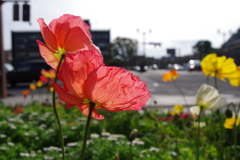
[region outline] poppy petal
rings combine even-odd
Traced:
[[[58,94],[59,99],[62,101],[66,102],[69,105],[67,105],[69,109],[70,107],[68,106],[72,106],[76,105],[84,103],[83,102],[83,100],[78,97],[77,97],[72,94],[71,94],[65,90],[57,84],[53,82],[54,87],[56,91]]]
[[[78,106],[79,110],[84,114],[88,116],[89,114],[90,109],[89,105],[84,105],[82,106]],[[94,108],[91,115],[92,118],[100,120],[104,119],[104,116],[99,114],[97,110]]]
[[[134,110],[140,110],[146,103],[150,97],[150,93],[147,89],[146,83],[141,81],[140,79],[135,76],[133,76],[131,72],[125,70],[125,69],[117,67],[112,67],[102,66],[95,70],[90,73],[87,79],[84,83],[83,88],[84,95],[88,98],[93,102],[101,104],[100,108],[110,111],[117,112],[117,111]]]
[[[58,47],[56,38],[53,33],[48,27],[45,23],[43,18],[40,18],[37,20],[40,26],[40,29],[44,40],[49,47],[54,50],[58,50]]]
[[[52,68],[56,69],[58,65],[59,62],[57,58],[54,56],[55,52],[48,47],[42,42],[38,40],[35,41],[38,43],[38,44],[41,56],[45,59],[46,63],[52,67]]]

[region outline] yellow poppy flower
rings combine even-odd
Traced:
[[[176,70],[172,69],[168,72],[170,73],[164,73],[163,75],[163,79],[161,79],[165,82],[169,81],[173,81],[179,77],[179,75]]]
[[[183,109],[183,105],[176,105],[173,107],[176,113],[178,114],[182,113]]]
[[[38,87],[42,87],[43,86],[43,82],[39,80],[38,82],[37,80],[36,86]]]
[[[240,122],[240,121],[238,118],[237,121],[235,117],[230,117],[232,118],[227,118],[225,119],[224,128],[231,129],[235,128],[234,127],[235,122],[237,127],[238,126]]]
[[[34,91],[35,89],[36,91],[36,85],[34,83],[30,83],[29,88]]]
[[[176,115],[176,112],[174,111],[169,111],[169,114],[172,116]]]
[[[217,57],[216,53],[211,53],[213,54],[209,54],[202,59],[201,64],[202,70],[203,72],[206,76],[217,77],[224,81],[227,76],[235,71],[236,71],[237,67],[235,63],[233,58],[226,58],[226,56]]]
[[[238,66],[236,71],[226,77],[228,78],[231,85],[234,86],[240,86],[240,66]]]
[[[53,69],[52,69],[48,71],[47,71],[44,69],[42,69],[41,72],[42,76],[46,77],[47,78],[55,78],[56,74],[55,72],[57,72]]]

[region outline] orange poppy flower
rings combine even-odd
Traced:
[[[163,79],[161,79],[165,82],[169,81],[173,81],[179,77],[179,75],[176,70],[172,69],[168,72],[170,73],[164,73],[163,75]]]
[[[31,91],[29,90],[23,90],[22,93],[24,97],[25,99],[29,93],[30,94]]]
[[[46,63],[52,67],[54,69],[56,69],[58,65],[61,55],[62,55],[68,52],[73,53],[74,53],[80,50],[84,50],[89,48],[91,49],[100,50],[92,43],[91,39],[91,35],[89,30],[89,26],[80,18],[82,17],[66,14],[63,15],[57,19],[52,20],[48,26],[45,23],[43,18],[39,18],[38,21],[43,38],[46,44],[38,40],[36,42],[38,43],[41,56],[45,59]]]
[[[98,58],[94,56],[94,52],[86,51],[74,55],[72,54],[66,54],[64,62],[62,65],[62,69],[59,73],[64,85],[64,89],[55,83],[54,84],[55,89],[58,94],[60,100],[66,102],[67,109],[76,106],[77,106],[83,114],[87,115],[89,114],[90,106],[89,108],[90,103],[94,103],[95,107],[92,113],[92,117],[96,119],[102,119],[105,117],[99,114],[96,108],[98,108],[113,112],[131,110],[140,110],[144,104],[145,105],[149,98],[150,94],[146,87],[146,83],[142,81],[131,73],[122,68],[116,67],[107,67],[100,64],[95,64],[98,62]]]

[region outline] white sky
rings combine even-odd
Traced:
[[[229,38],[231,32],[233,33],[237,31],[240,26],[240,0],[30,0],[31,14],[31,26],[28,22],[18,21],[13,21],[13,2],[7,2],[2,5],[3,11],[3,21],[4,49],[8,50],[11,49],[11,31],[38,31],[39,27],[37,21],[41,16],[48,25],[50,21],[59,17],[63,14],[72,14],[80,16],[84,19],[90,20],[92,30],[110,30],[111,40],[114,40],[117,36],[135,39],[141,43],[143,40],[142,32],[146,32],[146,42],[158,42],[163,43],[161,47],[146,46],[146,52],[147,56],[161,57],[166,55],[166,48],[177,48],[177,55],[187,55],[192,53],[192,47],[198,40],[207,40],[211,41],[213,47],[220,47],[224,40],[223,35],[217,33],[218,28],[222,33],[226,32],[225,41]],[[22,7],[23,2],[19,2],[20,6],[20,20],[22,16]],[[139,46],[139,54],[143,54],[142,45]],[[151,29],[151,33],[147,32]],[[139,29],[139,34],[137,31]]]

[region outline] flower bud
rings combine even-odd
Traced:
[[[231,118],[233,115],[231,111],[232,110],[227,109],[225,112],[225,116],[228,118]]]
[[[133,129],[130,134],[129,136],[129,140],[132,141],[136,138],[138,134],[138,130],[137,129]]]

